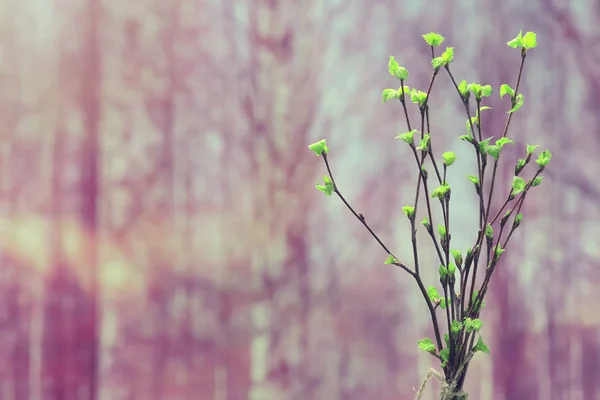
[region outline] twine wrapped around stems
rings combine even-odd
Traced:
[[[428,382],[432,378],[441,382],[442,383],[441,394],[441,400],[466,400],[469,394],[461,390],[456,391],[456,386],[457,382],[455,381],[448,384],[445,380],[443,376],[439,372],[432,368],[431,368],[428,373],[422,384],[417,392],[416,400],[420,400],[424,392],[425,387]]]

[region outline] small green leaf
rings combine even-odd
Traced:
[[[432,66],[434,69],[438,69],[446,65],[447,63],[445,59],[444,61],[444,58],[440,56],[441,57],[437,57],[433,58],[431,62]]]
[[[485,229],[485,235],[487,239],[493,239],[493,229],[491,225],[491,224],[488,223]]]
[[[444,195],[446,195],[450,189],[450,186],[448,185],[441,185],[432,192],[431,197],[432,198],[437,198],[442,199]]]
[[[516,97],[516,103],[510,111],[506,113],[512,113],[520,109],[523,104],[523,96],[520,92]]]
[[[325,185],[316,184],[316,188],[319,190],[323,192],[328,196],[331,196],[334,190],[333,182],[331,180],[328,176],[324,176],[323,178]]]
[[[397,136],[396,135],[396,139],[399,139],[409,144],[410,145],[414,143],[414,135],[420,133],[415,129],[412,130],[412,131],[401,134]]]
[[[463,260],[462,255],[460,250],[454,249],[456,250],[450,250],[450,252],[453,256],[455,261],[458,266],[462,266]]]
[[[485,148],[485,152],[492,157],[497,160],[501,152],[502,149],[503,148],[497,145],[487,145]]]
[[[472,325],[475,331],[477,332],[481,329],[483,324],[481,320],[479,319],[473,319],[472,321]]]
[[[323,152],[328,153],[328,148],[326,144],[326,139],[323,139],[310,145],[308,147],[311,151],[315,152],[316,156],[320,156]]]
[[[450,349],[447,347],[440,351],[440,356],[442,359],[441,367],[444,368],[447,366],[449,359],[449,353]]]
[[[383,90],[382,95],[382,103],[384,103],[392,99],[396,99],[401,97],[401,94],[395,89],[387,88]]]
[[[466,141],[470,143],[473,143],[473,137],[469,134],[465,135],[463,135],[459,136],[459,139]]]
[[[523,218],[523,213],[519,213],[515,218],[514,223],[515,229],[520,224]]]
[[[401,80],[407,80],[408,78],[408,71],[404,68],[400,66],[399,65],[393,56],[389,56],[388,68],[389,74]]]
[[[470,89],[470,85],[468,85],[466,80],[462,80],[458,87],[459,92],[463,98],[467,96],[468,96]]]
[[[422,36],[427,44],[433,47],[436,47],[442,44],[445,39],[441,34],[433,32],[432,32],[422,35]]]
[[[419,105],[421,107],[424,105],[427,99],[427,93],[424,92],[413,88],[410,93],[411,99],[412,102]]]
[[[431,354],[435,354],[436,353],[436,349],[434,344],[432,340],[431,339],[426,337],[426,338],[419,340],[418,341],[418,346],[421,351],[426,352]]]
[[[417,150],[427,151],[428,149],[429,144],[430,140],[430,134],[425,134],[422,139],[421,138],[420,144],[417,148]]]
[[[453,61],[454,53],[454,47],[447,47],[445,51],[442,53],[441,58],[444,60],[445,66]]]
[[[504,137],[496,141],[496,145],[500,146],[502,148],[507,144],[514,144],[513,140],[510,139],[506,137]]]
[[[489,147],[489,143],[493,137],[494,136],[490,137],[489,137],[481,141],[479,144],[480,153],[482,154],[486,154],[486,149],[488,145]]]
[[[538,145],[531,145],[527,144],[527,149],[526,151],[527,155],[532,154],[535,149],[536,148],[540,146]]]
[[[427,217],[423,217],[425,218],[421,221],[421,224],[425,226],[427,228],[429,228],[430,225],[428,220]]]
[[[439,301],[440,297],[440,295],[437,289],[433,286],[429,286],[427,290],[428,296],[431,302],[435,303]]]
[[[440,264],[440,266],[438,270],[440,278],[443,279],[445,279],[448,275],[449,271],[448,270],[445,266]]]
[[[499,244],[495,246],[495,256],[497,260],[500,256],[505,250],[506,249],[502,249]]]
[[[512,98],[514,95],[514,89],[513,89],[507,84],[502,84],[500,88],[499,94],[501,99],[502,99],[505,94],[507,94]]]
[[[444,340],[447,347],[449,347],[449,336],[446,332],[444,335]]]
[[[519,175],[519,174],[527,163],[527,160],[525,159],[519,159],[515,167],[515,175]]]
[[[399,263],[399,262],[394,256],[390,254],[384,263],[384,265],[389,265],[397,263]]]
[[[448,267],[448,271],[450,276],[454,276],[456,272],[456,267],[455,263],[451,262],[450,262]]]
[[[454,152],[446,152],[442,154],[444,166],[450,166],[456,161],[457,157]]]
[[[547,149],[540,153],[536,161],[536,163],[542,167],[545,167],[550,161],[552,157],[552,156],[551,152]]]
[[[534,48],[537,46],[537,41],[536,34],[533,32],[527,32],[522,38],[522,45],[525,49],[529,49]]]
[[[460,322],[456,320],[453,320],[451,324],[451,329],[452,333],[456,334],[460,332],[462,330],[463,326],[464,325]]]
[[[446,229],[444,225],[439,225],[438,228],[438,232],[441,238],[442,237],[446,236]]]
[[[518,35],[513,39],[511,41],[507,42],[507,45],[512,48],[523,47],[523,42],[522,31],[520,31]]]
[[[403,210],[409,219],[412,219],[414,216],[415,209],[413,206],[409,206],[407,205],[402,207]]]
[[[479,178],[477,176],[473,175],[469,175],[468,178],[473,184],[478,185],[479,185]]]
[[[446,302],[445,298],[440,298],[440,308],[445,309],[446,309]]]
[[[481,90],[483,97],[487,97],[491,96],[493,91],[491,85],[486,85],[482,86]]]
[[[406,94],[410,94],[410,90],[409,86],[403,85],[402,87],[401,85],[397,91],[399,96],[399,98],[403,98],[401,97]]]
[[[482,335],[480,335],[476,344],[473,348],[473,350],[474,352],[481,351],[488,354],[490,353],[490,351],[488,347],[484,342],[481,336]]]
[[[535,187],[540,185],[542,181],[543,177],[544,176],[539,176],[535,178],[534,178],[531,184],[532,187]]]
[[[516,195],[523,192],[524,191],[526,187],[526,183],[524,179],[520,177],[516,176],[513,179],[512,188],[512,192],[515,196]]]

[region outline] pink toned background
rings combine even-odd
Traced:
[[[434,359],[417,351],[416,340],[431,333],[428,314],[415,285],[403,271],[382,265],[386,256],[338,199],[327,198],[313,187],[325,172],[322,162],[309,152],[306,145],[326,136],[331,149],[330,159],[341,190],[399,256],[410,262],[409,228],[400,208],[412,199],[416,176],[409,152],[393,138],[405,127],[397,104],[381,104],[381,89],[398,85],[386,71],[390,53],[410,70],[409,86],[425,89],[430,76],[429,52],[419,35],[432,30],[442,32],[456,49],[452,67],[458,79],[498,85],[515,81],[520,56],[504,44],[521,29],[537,31],[539,46],[527,61],[522,89],[526,104],[513,120],[510,136],[517,142],[515,154],[523,154],[526,142],[553,149],[555,156],[542,185],[529,197],[524,222],[511,245],[486,302],[484,336],[493,354],[476,356],[466,386],[473,399],[600,399],[600,317],[597,290],[600,286],[600,185],[597,178],[600,137],[600,4],[596,1],[506,1],[174,0],[5,0],[0,5],[0,400],[293,400],[410,400]],[[464,251],[474,238],[476,200],[466,176],[475,169],[468,147],[456,139],[465,129],[461,105],[446,75],[442,75],[431,98],[434,145],[441,151],[454,150],[460,158],[452,168],[454,245]],[[507,104],[494,96],[483,125],[494,136],[503,126]],[[436,264],[425,244],[423,255],[425,284],[435,284]],[[498,188],[506,193],[512,178],[512,154],[500,173]],[[435,400],[438,386],[432,383],[423,398]]]

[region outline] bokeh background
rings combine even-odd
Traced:
[[[600,78],[600,2],[593,0],[474,1],[208,0],[4,0],[0,10],[0,400],[175,400],[410,399],[435,359],[417,351],[416,340],[432,334],[427,310],[413,281],[403,270],[382,264],[387,256],[338,199],[326,197],[313,188],[325,172],[323,162],[306,148],[309,143],[327,137],[331,164],[341,190],[398,256],[411,265],[408,224],[400,207],[411,202],[417,176],[408,148],[393,138],[405,128],[399,103],[381,104],[381,90],[398,84],[386,71],[390,54],[411,72],[408,85],[425,90],[431,74],[429,51],[419,35],[438,30],[455,49],[455,77],[492,85],[496,91],[482,120],[486,134],[500,136],[508,105],[496,96],[500,83],[515,84],[520,54],[505,45],[520,29],[537,31],[539,46],[528,57],[521,87],[526,103],[513,119],[510,134],[517,144],[506,152],[497,187],[502,199],[509,189],[515,159],[532,142],[555,153],[542,185],[528,196],[524,220],[498,270],[486,303],[484,336],[493,353],[475,357],[466,386],[473,399],[600,399],[599,224]],[[467,176],[476,168],[468,145],[456,138],[464,132],[464,112],[446,74],[441,74],[431,97],[433,143],[438,153],[453,149],[460,158],[451,169],[453,246],[465,251],[476,233],[476,199]],[[437,266],[425,237],[420,235],[425,284],[435,284]],[[423,398],[435,400],[439,385],[432,382]]]

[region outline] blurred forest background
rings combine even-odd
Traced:
[[[175,400],[410,399],[435,359],[417,351],[417,339],[431,334],[428,312],[413,281],[400,269],[382,265],[386,256],[338,198],[328,198],[313,188],[325,172],[322,160],[306,149],[309,143],[327,137],[333,171],[344,194],[397,254],[410,263],[409,226],[400,208],[412,199],[417,174],[407,147],[392,138],[405,129],[399,104],[381,104],[381,89],[398,86],[386,69],[390,54],[411,72],[408,85],[425,90],[431,74],[430,53],[420,34],[439,30],[455,50],[455,77],[493,85],[495,92],[483,123],[485,131],[496,136],[504,124],[508,104],[496,96],[500,83],[515,84],[520,53],[505,46],[520,30],[537,32],[539,45],[527,59],[522,86],[526,103],[513,119],[509,135],[517,144],[506,152],[522,156],[527,142],[550,148],[555,156],[541,186],[528,197],[524,219],[497,274],[486,302],[484,336],[493,354],[476,356],[465,386],[473,399],[600,399],[600,317],[597,292],[600,285],[600,186],[598,179],[600,140],[600,3],[595,0],[472,1],[210,0],[5,0],[0,5],[0,400]],[[441,74],[431,97],[433,143],[440,152],[454,149],[460,158],[452,168],[454,245],[464,251],[474,238],[476,198],[466,177],[475,167],[468,146],[456,138],[465,132],[463,110],[446,74]],[[499,177],[499,197],[509,190],[514,165],[508,155]],[[437,266],[424,246],[426,284],[435,284]],[[433,383],[423,398],[434,399],[439,386]]]

